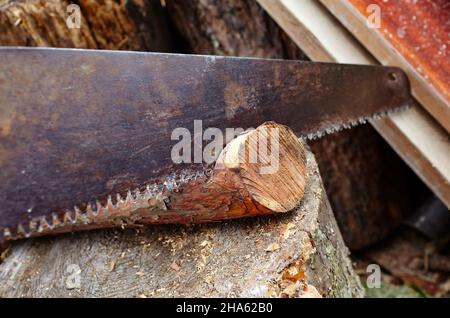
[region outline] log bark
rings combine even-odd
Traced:
[[[123,230],[117,229],[92,231],[61,235],[57,237],[45,237],[13,242],[9,254],[0,266],[0,297],[218,297],[358,297],[364,295],[358,277],[354,272],[345,246],[324,192],[314,157],[308,149],[306,155],[307,182],[303,198],[299,206],[288,213],[186,227],[181,225],[171,226],[162,225]]]
[[[67,24],[69,17],[68,6],[75,1],[59,0],[7,0],[0,3],[0,44],[10,46],[35,46],[81,48],[98,49],[124,50],[160,51],[167,52],[172,49],[172,44],[166,14],[159,1],[150,0],[138,1],[140,0],[120,1],[106,0],[102,1],[88,0],[80,0],[75,2],[81,9],[81,19],[80,28],[69,28]]]
[[[367,124],[350,130],[327,136],[321,139],[310,143],[312,151],[317,155],[317,159],[327,193],[345,240],[350,249],[358,250],[377,242],[391,234],[417,206],[428,192],[428,191],[420,181],[381,137]]]
[[[346,243],[352,250],[357,250],[381,240],[398,227],[401,223],[423,200],[428,192],[425,186],[402,161],[371,126],[365,125],[323,137],[309,143],[317,159],[327,193]],[[201,1],[167,0],[168,12],[172,22],[187,44],[192,53],[246,56],[269,58],[308,59],[256,2],[235,0],[223,1],[210,0]]]

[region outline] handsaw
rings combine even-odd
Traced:
[[[109,221],[108,213],[131,216],[123,211],[139,210],[141,215],[149,212],[141,206],[142,198],[149,202],[155,183],[168,188],[187,179],[186,173],[194,164],[175,164],[171,159],[171,134],[177,126],[193,131],[193,120],[201,120],[204,129],[214,127],[223,130],[229,127],[255,127],[267,121],[273,121],[289,126],[299,137],[314,138],[376,118],[407,106],[411,100],[407,78],[400,69],[391,67],[353,65],[247,58],[136,52],[43,48],[2,47],[0,55],[0,241],[67,230],[68,226],[57,227],[62,224],[72,224],[71,230],[88,228],[94,218],[102,219],[90,227],[113,226],[119,223]],[[158,216],[167,209],[165,205],[156,217],[152,214],[150,223],[184,223],[197,222],[192,218],[184,218],[176,213],[165,219]],[[211,211],[210,220],[218,220],[238,216]],[[121,225],[135,222],[121,218]]]

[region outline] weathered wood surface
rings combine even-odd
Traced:
[[[0,45],[58,47],[120,50],[165,51],[172,49],[172,42],[169,33],[169,28],[164,11],[159,1],[151,0],[136,0],[122,1],[106,0],[102,1],[90,0],[84,0],[76,1],[81,9],[81,19],[80,28],[69,28],[66,23],[73,11],[67,11],[68,6],[75,1],[61,0],[1,0],[0,5]]]
[[[313,155],[308,150],[307,157],[308,182],[303,200],[298,208],[287,214],[187,227],[183,226],[160,226],[144,227],[139,230],[102,230],[20,241],[13,243],[8,256],[0,266],[0,297],[175,297],[179,296],[208,297],[216,296],[233,297],[247,296],[296,297],[318,296],[317,292],[326,297],[340,297],[363,296],[358,276],[354,272],[340,233],[327,200]]]

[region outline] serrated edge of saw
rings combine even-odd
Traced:
[[[394,115],[398,113],[402,112],[410,108],[410,105],[404,105],[388,110],[377,112],[371,115],[358,117],[357,119],[347,121],[347,122],[339,124],[330,125],[330,127],[325,128],[317,132],[306,134],[301,137],[307,140],[316,140],[321,138],[324,136],[332,134],[346,129],[350,129],[359,125],[366,124],[372,120],[377,120],[387,116]]]
[[[93,203],[87,203],[85,210],[75,206],[71,209],[67,209],[60,213],[52,212],[38,217],[34,217],[25,222],[21,222],[12,230],[11,226],[0,229],[0,244],[8,241],[39,236],[47,234],[57,233],[61,230],[68,227],[82,227],[96,230],[95,226],[106,222],[110,224],[114,223],[119,227],[124,228],[138,225],[132,222],[127,224],[128,217],[132,221],[132,212],[139,209],[149,209],[154,207],[156,212],[158,210],[164,211],[164,193],[167,191],[175,191],[181,186],[190,181],[194,181],[201,177],[207,176],[209,171],[201,171],[184,170],[166,177],[162,182],[152,183],[142,187],[143,189],[128,190],[125,196],[118,194],[108,196],[105,205],[98,200]],[[154,199],[156,205],[150,207],[149,200]],[[116,199],[114,204],[112,199],[114,196]],[[89,224],[94,227],[89,228]]]
[[[157,198],[166,189],[170,191],[176,189],[181,185],[189,181],[196,180],[198,177],[205,176],[204,171],[196,171],[184,170],[176,174],[166,177],[164,181],[160,183],[153,183],[146,185],[144,190],[128,190],[125,197],[118,194],[108,196],[106,204],[102,205],[99,200],[95,200],[94,204],[88,203],[85,209],[80,209],[77,205],[72,209],[68,209],[60,213],[52,212],[39,217],[35,217],[25,222],[21,222],[15,227],[13,232],[10,227],[0,228],[0,244],[7,241],[37,236],[54,233],[58,233],[58,229],[70,226],[85,226],[98,224],[102,222],[113,222],[117,219],[118,221],[129,216],[135,210],[149,207],[148,201],[153,198]],[[371,120],[376,120],[380,118],[401,112],[411,106],[408,105],[395,108],[391,110],[378,112],[368,116],[363,116],[353,120],[340,124],[333,125],[317,132],[304,135],[299,137],[308,140],[315,140],[327,135],[331,134],[363,124],[367,123]],[[133,224],[117,223],[118,227],[126,227]],[[113,203],[112,197],[116,197],[116,203]],[[58,216],[59,213],[62,217]]]

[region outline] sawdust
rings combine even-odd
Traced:
[[[275,242],[270,244],[269,244],[265,250],[267,252],[272,252],[280,249],[281,248],[279,244]]]
[[[182,269],[181,268],[177,263],[176,261],[173,261],[170,266],[170,268],[177,272],[178,272]]]

